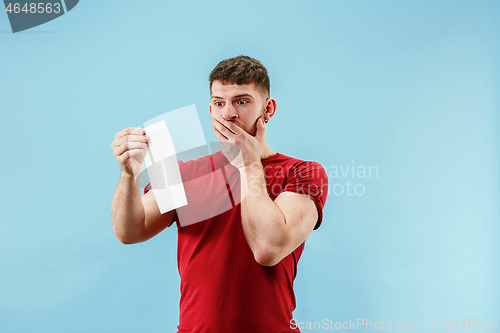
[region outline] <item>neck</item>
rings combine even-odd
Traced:
[[[266,144],[262,154],[261,159],[266,159],[271,157],[275,155],[277,153],[275,152],[269,148],[267,144]]]

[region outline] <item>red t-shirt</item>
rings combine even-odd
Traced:
[[[220,152],[193,161],[183,162],[179,161],[180,170],[188,202],[187,206],[179,208],[173,222],[177,222],[178,232],[178,249],[177,258],[181,284],[180,315],[178,332],[214,333],[276,332],[299,332],[291,328],[292,313],[296,306],[293,288],[293,282],[297,272],[297,264],[304,248],[304,243],[273,267],[265,267],[256,262],[244,235],[240,214],[239,173]],[[314,230],[320,226],[322,219],[322,210],[328,193],[328,180],[324,168],[316,162],[306,162],[277,153],[273,156],[262,161],[266,178],[268,193],[273,201],[282,191],[287,191],[312,195],[315,200],[319,217]],[[151,188],[148,183],[145,193]]]

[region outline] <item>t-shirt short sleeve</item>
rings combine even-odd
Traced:
[[[177,210],[174,216],[172,222],[166,227],[169,227],[175,223],[179,221],[178,220]],[[148,193],[152,188],[151,185],[150,181],[145,187],[144,190],[144,194]]]
[[[322,165],[316,162],[309,162],[305,161],[293,166],[289,169],[286,182],[282,191],[287,191],[302,194],[306,194],[313,197],[318,211],[318,220],[314,228],[314,230],[318,229],[321,224],[323,215],[322,211],[326,201],[328,190],[328,179],[327,174]]]
[[[151,190],[151,183],[149,182],[144,189],[144,194],[145,194]]]

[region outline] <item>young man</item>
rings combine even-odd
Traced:
[[[270,85],[267,70],[259,61],[245,56],[240,56],[219,62],[210,75],[211,104],[210,110],[214,132],[223,146],[221,151],[194,161],[178,162],[188,201],[188,205],[161,215],[149,185],[142,196],[134,178],[140,171],[141,163],[149,138],[143,129],[127,128],[117,134],[112,146],[122,172],[111,206],[114,233],[123,244],[130,244],[146,241],[176,221],[178,230],[178,261],[181,284],[180,317],[179,332],[253,332],[298,332],[291,323],[295,302],[293,283],[306,238],[322,222],[322,211],[328,191],[327,174],[320,164],[292,158],[271,150],[266,141],[266,125],[276,112],[277,102],[269,96]],[[229,194],[230,204],[225,210],[208,215],[207,219],[187,221],[206,209],[225,206],[217,203]]]

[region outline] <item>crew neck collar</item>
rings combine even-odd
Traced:
[[[280,154],[281,153],[277,152],[275,154],[267,158],[263,159],[260,160],[262,161],[267,161],[275,158],[279,156]]]

